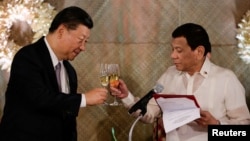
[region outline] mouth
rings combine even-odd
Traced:
[[[82,51],[80,50],[74,50],[74,53],[77,55]]]
[[[179,63],[174,63],[174,64],[177,68],[181,66],[181,64]]]
[[[73,54],[75,56],[76,56],[81,52],[77,51],[74,51]]]
[[[174,65],[178,65],[180,63],[173,62]]]

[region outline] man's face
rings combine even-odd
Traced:
[[[74,59],[81,51],[85,51],[85,45],[89,38],[90,34],[90,29],[83,25],[79,25],[76,30],[69,30],[65,28],[65,29],[63,33],[63,37],[61,45],[62,46],[61,49],[62,49],[61,52],[63,60],[74,60]]]
[[[172,50],[171,57],[175,66],[176,66],[177,70],[182,71],[188,72],[188,73],[192,75],[195,72],[199,71],[202,65],[199,60],[200,60],[198,56],[198,48],[193,51],[192,51],[190,46],[189,46],[185,37],[178,37],[172,39]]]

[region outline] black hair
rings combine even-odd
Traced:
[[[173,31],[172,36],[174,38],[181,37],[185,37],[189,46],[190,46],[192,50],[194,50],[200,45],[204,46],[205,50],[204,56],[206,56],[208,52],[211,52],[211,44],[209,40],[209,37],[205,29],[200,25],[192,23],[187,23],[178,27]]]
[[[69,29],[76,29],[79,24],[82,24],[86,26],[90,29],[93,27],[93,23],[92,19],[88,13],[82,9],[78,7],[74,6],[70,6],[60,11],[54,18],[49,29],[49,31],[50,33],[55,31],[61,24],[63,24]]]

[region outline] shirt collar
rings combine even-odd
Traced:
[[[204,62],[200,71],[199,73],[198,71],[199,74],[206,78],[207,78],[210,71],[211,62],[207,56]],[[188,72],[180,71],[179,72],[180,75],[185,74]]]
[[[210,71],[210,68],[211,64],[210,60],[207,56],[205,60],[205,61],[200,71],[200,74],[206,78],[206,76],[207,78]]]
[[[54,68],[59,62],[59,61],[51,47],[48,42],[45,36],[44,40],[47,47],[49,51],[52,61]]]

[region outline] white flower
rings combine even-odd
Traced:
[[[36,41],[42,36],[47,35],[49,27],[52,20],[56,14],[54,7],[47,3],[42,0],[5,0],[0,7],[0,65],[2,70],[10,71],[11,63],[14,56],[17,51],[22,47],[28,44]]]
[[[243,17],[241,21],[238,25],[239,29],[238,27],[237,32],[236,38],[238,39],[238,47],[239,49],[238,54],[239,54],[241,59],[248,64],[250,63],[250,10],[248,10]]]

